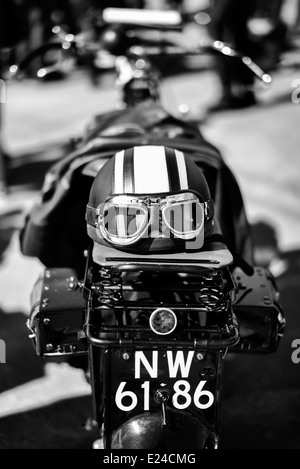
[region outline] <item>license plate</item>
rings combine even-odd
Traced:
[[[203,371],[207,370],[207,363],[196,358],[196,351],[170,350],[163,352],[156,350],[150,351],[137,351],[130,355],[118,356],[118,367],[114,362],[111,369],[116,371],[118,377],[113,386],[115,404],[120,411],[129,412],[138,410],[149,411],[156,404],[154,396],[158,390],[166,390],[169,396],[169,401],[175,409],[184,410],[193,407],[197,409],[204,410],[211,408],[215,401],[216,376],[208,375]],[[210,370],[214,369],[210,361]]]

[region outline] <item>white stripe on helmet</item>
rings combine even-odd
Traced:
[[[134,148],[134,181],[135,193],[140,194],[163,193],[170,191],[168,172],[164,146],[142,146]]]
[[[118,194],[123,194],[124,192],[123,178],[124,170],[124,154],[125,154],[124,150],[120,152],[119,152],[115,155],[115,159],[114,178],[114,184],[113,193]]]
[[[176,160],[177,160],[178,170],[180,181],[180,186],[181,190],[186,190],[189,188],[188,185],[188,178],[186,164],[184,155],[181,151],[175,150]]]

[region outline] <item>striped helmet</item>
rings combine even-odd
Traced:
[[[204,239],[212,233],[214,222],[214,209],[208,185],[202,170],[186,155],[181,151],[163,146],[148,145],[130,148],[119,152],[106,163],[98,173],[92,185],[86,213],[88,235],[95,241],[101,244],[113,246],[119,250],[154,251],[185,250],[187,243],[192,247],[193,241],[197,240],[195,247],[200,250],[204,243]]]

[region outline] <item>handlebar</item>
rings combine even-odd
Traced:
[[[220,53],[225,56],[238,58],[242,61],[244,65],[248,67],[253,73],[255,75],[266,84],[270,84],[272,81],[272,76],[267,73],[263,71],[259,65],[254,62],[251,58],[242,54],[236,50],[231,47],[230,45],[225,43],[221,41],[213,41],[206,47]],[[205,44],[203,47],[205,48]]]
[[[249,57],[242,54],[225,42],[209,40],[190,47],[183,47],[164,42],[148,46],[139,44],[139,50],[143,50],[144,55],[151,57],[159,56],[178,57],[185,57],[193,55],[210,54],[219,54],[231,58],[239,59],[255,76],[265,84],[268,85],[272,82],[272,77],[262,69]],[[163,30],[167,30],[182,27],[182,18],[179,12],[171,11],[164,11],[129,9],[131,10],[116,8],[107,8],[103,10],[103,20],[108,24],[126,25],[128,30],[132,27],[140,27],[158,28]],[[101,41],[97,40],[93,41],[85,38],[82,34],[75,35],[65,32],[60,26],[56,26],[51,30],[55,36],[57,41],[44,45],[33,51],[18,64],[11,67],[10,72],[10,77],[16,77],[20,72],[24,72],[29,65],[34,59],[51,50],[72,50],[78,57],[88,53],[94,53],[95,54],[101,50]],[[132,46],[132,34],[131,39],[128,49],[128,52],[135,56],[135,46]],[[42,77],[43,75],[38,73],[36,75]]]
[[[34,60],[42,56],[51,50],[55,50],[59,51],[68,48],[62,46],[61,42],[55,42],[43,45],[32,51],[27,55],[17,64],[12,65],[9,70],[9,78],[17,78],[23,74]],[[39,70],[36,76],[41,78],[42,76]]]

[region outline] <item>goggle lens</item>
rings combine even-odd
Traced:
[[[106,205],[105,209],[104,209],[102,225],[104,229],[110,236],[124,238],[129,238],[137,236],[145,227],[148,222],[148,212],[144,209],[145,208],[125,205]]]
[[[204,213],[202,205],[199,202],[190,200],[192,201],[188,201],[180,203],[173,203],[163,208],[163,220],[166,226],[175,234],[181,235],[183,236],[187,234],[196,233],[202,226],[204,222]]]

